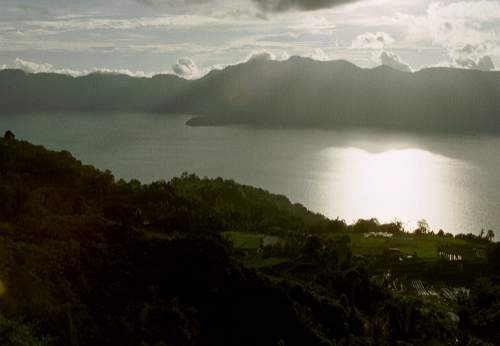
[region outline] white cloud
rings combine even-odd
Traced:
[[[134,71],[127,69],[119,69],[99,68],[95,68],[88,70],[78,71],[73,75],[75,76],[79,76],[91,74],[121,74],[130,76],[135,77],[141,77],[148,78],[160,73],[149,73],[140,70]],[[64,75],[64,72],[60,72],[58,73],[63,73]],[[61,71],[65,71],[63,70],[58,70]]]
[[[495,70],[496,67],[490,55],[487,55],[495,52],[495,48],[489,43],[482,43],[480,44],[467,44],[460,48],[454,49],[449,52],[454,64],[458,67],[463,68],[475,69],[485,71]]]
[[[253,52],[252,52],[247,56],[248,57],[244,60],[248,62],[259,61],[263,61],[276,60],[276,59],[275,55],[271,52],[266,50],[258,50]]]
[[[439,67],[453,68],[470,69],[478,70],[483,71],[491,71],[496,69],[496,66],[493,60],[490,56],[483,56],[476,59],[468,58],[458,58],[451,61],[441,61],[435,64],[422,66],[420,69]]]
[[[405,72],[412,72],[413,69],[410,65],[403,61],[401,59],[399,56],[391,52],[384,51],[380,53],[379,59],[381,64],[393,68],[393,69]]]
[[[122,74],[137,77],[150,77],[159,73],[147,73],[143,71],[132,71],[128,69],[115,69],[96,67],[91,69],[79,70],[64,68],[55,68],[52,64],[46,63],[39,63],[18,58],[17,57],[12,65],[3,64],[0,66],[0,70],[11,68],[14,69],[20,69],[27,73],[53,73],[69,75],[74,77],[87,75],[96,73],[109,74]]]
[[[318,15],[308,15],[302,18],[301,18],[298,24],[294,24],[290,26],[290,29],[296,30],[302,32],[313,34],[322,34],[331,35],[333,31],[337,26],[324,16]]]
[[[358,49],[383,49],[385,46],[393,44],[395,41],[388,33],[382,32],[378,32],[374,33],[370,32],[365,33],[360,35],[355,38],[352,42],[351,47]]]
[[[405,30],[406,34],[405,40],[425,46],[441,47],[449,57],[449,66],[456,67],[489,70],[495,68],[493,59],[500,56],[500,2],[491,0],[472,1],[433,2],[428,5],[425,15],[411,15],[399,13],[395,18],[395,22]],[[445,64],[441,61],[440,65]]]
[[[19,21],[14,29],[17,35],[25,36],[28,35],[47,35],[75,31],[116,30],[128,30],[154,28],[158,29],[162,28],[171,30],[176,29],[186,29],[204,26],[227,26],[231,25],[236,26],[247,24],[263,22],[256,17],[249,16],[244,18],[240,17],[225,16],[220,13],[214,13],[210,15],[185,14],[124,18],[77,17],[62,18],[47,20],[37,20]]]
[[[480,1],[462,1],[449,3],[435,2],[430,4],[427,9],[425,16],[413,16],[400,14],[398,17],[401,24],[405,23],[408,30],[408,39],[412,41],[429,41],[434,44],[443,46],[449,48],[454,48],[461,47],[468,44],[475,45],[487,42],[498,42],[498,31],[500,28],[500,2],[496,1],[482,0]]]
[[[53,65],[46,63],[38,63],[30,61],[28,61],[18,58],[16,58],[14,62],[14,67],[18,69],[20,69],[28,73],[40,73],[49,72],[53,71]]]
[[[277,61],[284,61],[289,59],[290,55],[285,51],[279,51],[276,53],[273,52],[265,49],[258,49],[253,51],[249,54],[241,61],[237,62],[237,64],[239,63],[243,63],[253,61],[268,61],[272,60]]]
[[[399,13],[394,20],[407,30],[407,39],[414,42],[423,41],[429,41],[435,44],[447,46],[452,46],[463,45],[468,43],[475,44],[479,41],[494,40],[498,38],[494,30],[490,25],[489,29],[487,24],[500,27],[500,2],[487,0],[479,1],[463,1],[447,3],[439,2],[434,2],[429,5],[424,16],[411,15]]]
[[[132,67],[154,71],[173,65],[177,57],[188,56],[194,59],[199,66],[209,66],[219,62],[227,65],[243,59],[251,50],[262,49],[275,53],[285,51],[293,55],[312,56],[317,59],[343,58],[362,66],[373,66],[372,55],[387,50],[400,52],[414,50],[410,62],[416,67],[446,60],[452,65],[455,60],[476,61],[487,56],[500,66],[500,0],[363,0],[342,6],[310,12],[300,10],[332,5],[334,0],[260,0],[268,6],[275,6],[296,10],[276,15],[261,12],[252,0],[165,0],[85,1],[58,1],[57,5],[52,0],[25,0],[21,6],[17,0],[0,0],[3,6],[0,16],[0,66],[13,56],[29,57],[35,61],[42,61],[49,56],[55,58],[49,62],[56,65],[70,58],[72,67],[79,69],[91,69],[102,62],[106,66]],[[455,52],[468,44],[485,46],[469,55]],[[145,67],[136,67],[139,60]],[[81,57],[75,55],[83,51]]]
[[[204,74],[192,59],[188,57],[181,57],[173,66],[172,64],[172,69],[175,74],[181,77],[190,79],[192,78],[196,78],[200,77]]]
[[[478,70],[484,71],[488,71],[495,70],[495,65],[492,60],[490,56],[485,56],[481,57],[476,60],[474,60],[470,58],[459,58],[454,61],[457,66],[459,67]]]

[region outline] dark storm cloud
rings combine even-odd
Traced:
[[[194,5],[199,5],[209,3],[214,1],[212,0],[135,0],[138,2],[145,5],[155,7],[163,6],[174,7],[186,7]]]
[[[355,2],[357,0],[252,0],[259,8],[265,12],[283,12],[291,10],[309,11],[332,7],[344,4]]]
[[[360,0],[248,0],[253,3],[261,10],[266,13],[274,13],[283,12],[291,10],[308,11],[316,10],[325,8],[329,8],[340,5],[354,2]],[[138,2],[150,6],[157,6],[164,5],[174,7],[197,5],[216,2],[216,0],[135,0]]]

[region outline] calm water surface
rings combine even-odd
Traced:
[[[10,129],[20,138],[54,149],[66,149],[81,160],[102,169],[110,169],[116,177],[126,179],[137,178],[144,182],[174,177],[185,171],[194,172],[201,176],[232,178],[239,182],[264,188],[272,192],[286,195],[294,202],[300,202],[310,209],[332,218],[339,217],[351,222],[359,218],[376,217],[382,221],[402,220],[408,229],[414,227],[417,220],[425,218],[434,230],[441,229],[451,232],[477,232],[482,228],[500,231],[500,137],[424,135],[418,135],[363,131],[332,131],[276,129],[260,129],[248,127],[222,127],[194,128],[183,125],[189,117],[152,114],[82,113],[36,114],[16,116],[3,116],[0,120],[0,132]]]

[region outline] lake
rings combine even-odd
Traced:
[[[201,176],[230,178],[242,183],[264,188],[274,193],[283,194],[313,210],[332,218],[340,217],[351,223],[357,219],[375,217],[384,222],[397,219],[403,222],[407,229],[413,229],[418,220],[426,219],[434,230],[443,229],[450,233],[469,232],[477,233],[482,228],[500,232],[500,137],[392,133],[364,130],[333,131],[309,129],[266,129],[240,126],[228,127],[186,127],[187,116],[134,113],[79,113],[49,114],[37,113],[26,115],[3,115],[0,121],[0,132],[10,129],[19,137],[55,150],[66,149],[82,161],[113,172],[115,177],[127,179],[136,178],[144,182],[171,178],[187,171]]]

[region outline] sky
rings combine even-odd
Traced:
[[[78,75],[96,72],[116,72],[139,76],[149,76],[160,73],[174,73],[186,78],[199,78],[211,70],[251,59],[270,59],[283,60],[295,55],[321,60],[345,59],[359,66],[369,68],[384,64],[407,72],[435,66],[491,70],[500,69],[500,0],[435,1],[431,0],[0,0],[0,68],[19,68],[29,72],[55,72]]]

